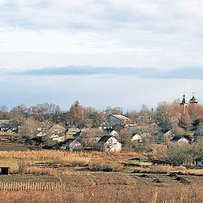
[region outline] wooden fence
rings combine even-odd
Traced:
[[[0,191],[53,191],[58,190],[56,191],[66,190],[65,184],[57,183],[45,182],[41,183],[31,182],[10,182],[12,183],[4,182],[0,182]]]

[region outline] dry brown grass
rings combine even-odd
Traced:
[[[91,186],[86,188],[83,202],[121,202],[126,203],[124,202],[133,203],[176,203],[202,203],[203,195],[201,192],[203,188],[201,187],[197,187],[196,185],[188,186],[167,187],[165,188],[146,186],[148,185],[138,185],[135,187],[117,188],[96,186]]]
[[[123,169],[123,165],[121,163],[113,161],[96,160],[95,160],[94,161],[90,161],[88,165],[89,170],[94,171],[105,171],[109,172],[114,171],[112,172],[118,171],[122,171]]]
[[[85,153],[65,152],[61,151],[47,150],[43,150],[41,151],[27,151],[23,152],[19,151],[4,151],[0,152],[0,163],[2,159],[3,160],[7,159],[14,160],[23,160],[31,162],[38,161],[53,161],[59,163],[63,165],[71,165],[69,166],[76,165],[87,165],[91,157],[91,154],[89,154],[89,156]]]
[[[56,176],[57,174],[57,173],[56,169],[50,168],[45,168],[33,166],[31,167],[27,167],[24,172],[24,174],[39,175],[43,175]]]
[[[10,167],[10,171],[9,169],[10,174],[24,174],[41,175],[49,175],[51,176],[56,175],[56,170],[53,168],[45,168],[37,166],[32,166],[32,165],[31,161],[26,160],[22,159],[17,160],[15,159],[7,159],[3,160],[0,160],[1,166],[6,166]]]
[[[149,167],[150,170],[156,172],[165,172],[169,173],[173,172],[180,173],[187,175],[203,175],[203,169],[188,169],[184,166],[177,166],[161,165],[153,165]]]
[[[201,203],[203,198],[202,190],[203,188],[198,187],[194,185],[192,186],[181,186],[166,188],[160,188],[148,186],[142,186],[122,188],[118,188],[106,186],[99,186],[96,185],[84,187],[83,191],[66,191],[59,189],[59,190],[39,192],[40,191],[20,191],[16,192],[4,191],[0,191],[0,202],[56,202],[60,203],[64,202],[91,203],[97,202],[98,203],[108,202],[139,203],[192,203]]]
[[[3,136],[9,136],[7,137],[11,136],[16,135],[16,133],[10,132],[0,132],[0,137]]]
[[[4,151],[0,152],[0,166],[10,166],[10,173],[23,173],[24,168],[30,167],[35,165],[35,163],[40,162],[48,163],[48,162],[60,164],[62,166],[76,167],[77,166],[84,167],[88,166],[92,170],[99,168],[108,168],[113,171],[120,171],[123,169],[120,163],[125,163],[128,158],[132,158],[136,157],[139,158],[145,156],[142,154],[130,152],[126,153],[116,153],[94,152],[87,152],[89,153],[81,152],[60,151],[48,150],[42,150],[40,151],[23,151],[25,152],[17,151]],[[190,174],[203,175],[203,169],[187,169],[186,167],[182,166],[175,167],[167,165],[152,165],[145,168],[139,167],[134,168],[138,172],[154,172],[161,173],[179,172],[183,174]],[[46,173],[45,170],[41,173]],[[35,168],[35,170],[40,170]]]
[[[87,152],[89,153],[83,152],[77,152],[50,150],[42,150],[40,151],[1,151],[0,154],[0,162],[7,159],[10,160],[17,160],[19,159],[31,162],[40,161],[50,161],[54,162],[59,163],[65,166],[87,166],[89,162],[93,159],[97,160],[98,159],[110,161],[118,161],[130,158],[131,157],[137,157],[141,158],[145,155],[137,153],[132,152],[126,153],[116,153],[96,152]]]
[[[152,182],[153,178],[149,179],[141,178],[135,175],[131,175],[123,173],[123,163],[130,158],[142,158],[145,154],[133,153],[112,153],[92,152],[88,153],[82,152],[70,152],[47,150],[41,151],[34,151],[18,152],[14,151],[4,152],[0,152],[0,165],[5,166],[10,166],[11,173],[19,175],[12,175],[1,179],[0,190],[0,202],[55,202],[63,203],[61,202],[94,203],[112,202],[131,203],[179,203],[198,203],[202,202],[203,196],[203,185],[199,182],[195,180],[196,186],[193,180],[199,179],[200,177],[191,178],[189,185],[184,185],[166,175],[161,186]],[[174,167],[166,165],[153,165],[146,168],[138,167],[132,167],[142,172],[153,172],[157,173],[162,172],[167,173],[176,172],[180,172],[184,174],[194,174],[201,175],[203,171],[199,169],[188,169],[182,166],[178,167]],[[99,172],[95,173],[91,172],[78,170],[72,166],[88,166],[89,170],[114,171],[122,171],[110,173]],[[64,168],[50,168],[47,166],[40,166],[40,163],[58,163]],[[72,167],[65,167],[63,166],[70,166]]]
[[[154,173],[178,173],[186,175],[203,175],[203,169],[188,169],[184,166],[178,166],[162,165],[152,165],[146,168],[138,167],[136,167],[134,172],[139,172],[144,173],[145,171],[145,173],[149,172]]]
[[[30,202],[43,203],[62,203],[67,202],[74,203],[72,202],[78,203],[82,203],[84,199],[84,195],[83,193],[67,192],[62,191],[58,190],[60,191],[54,191],[50,192],[50,191],[47,192],[31,191],[26,192],[24,191],[11,192],[5,191],[0,192],[0,202],[5,203],[26,203]]]

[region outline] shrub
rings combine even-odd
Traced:
[[[46,168],[36,167],[35,166],[33,167],[34,166],[26,168],[24,172],[25,174],[40,175],[47,175],[52,176],[56,175],[56,173],[55,169]]]
[[[120,164],[122,163],[110,161],[91,161],[88,165],[88,169],[92,171],[101,171],[112,172],[121,171],[123,168],[124,167]]]
[[[20,174],[24,174],[27,166],[27,162],[25,160],[21,159],[18,161],[18,173]]]

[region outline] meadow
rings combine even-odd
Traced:
[[[0,151],[0,166],[6,166],[10,167],[10,173],[8,176],[4,175],[0,175],[0,202],[102,202],[130,202],[156,203],[163,202],[167,203],[178,202],[182,203],[185,202],[191,203],[198,202],[202,202],[203,196],[203,170],[201,169],[188,169],[184,166],[174,167],[167,165],[147,165],[146,156],[144,153],[128,152],[117,153],[95,152],[75,152],[46,150],[40,151]]]

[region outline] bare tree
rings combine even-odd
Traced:
[[[113,107],[113,108],[109,106],[107,108],[106,106],[105,112],[107,115],[116,114],[123,114],[123,109],[120,107]]]
[[[133,144],[131,140],[131,134],[126,130],[128,129],[120,129],[119,131],[120,139],[121,137],[122,149],[125,151],[132,151],[133,149]]]
[[[201,105],[197,104],[190,104],[188,107],[188,114],[189,114],[192,121],[193,121],[203,118],[203,107]]]
[[[191,119],[189,114],[187,112],[186,114],[182,114],[180,119],[179,126],[186,130],[190,130],[192,126],[192,119]]]
[[[24,118],[28,118],[30,114],[30,109],[25,106],[26,105],[20,104],[22,105],[18,105],[12,108],[10,112],[11,120],[13,120],[20,124],[23,120]]]
[[[1,105],[0,108],[0,115],[1,119],[7,119],[9,116],[8,107],[5,105]]]
[[[70,108],[69,113],[68,111],[68,116],[70,123],[70,125],[74,125],[79,128],[83,128],[84,127],[83,112],[83,108],[77,100]]]
[[[83,146],[88,147],[92,147],[96,144],[97,140],[98,137],[102,136],[104,132],[103,131],[103,130],[92,128],[87,129],[89,130],[82,131],[80,136],[80,140],[83,145]]]
[[[131,112],[127,112],[125,115],[133,121],[136,122],[136,121],[139,116],[139,112],[135,111],[129,111]]]
[[[176,128],[178,126],[180,117],[181,115],[179,107],[179,104],[175,103],[168,103],[164,102],[159,104],[156,110],[155,115],[156,120],[160,128],[164,131],[171,130],[169,129]]]
[[[52,121],[56,123],[59,122],[60,112],[60,107],[58,105],[54,104],[45,103],[43,104],[39,104],[31,107],[31,112],[33,117],[37,120],[41,121],[48,120]]]
[[[105,121],[106,117],[104,113],[97,110],[91,107],[88,107],[84,108],[83,106],[83,116],[85,124],[87,127],[91,127],[96,128],[94,127],[99,127],[101,123]]]
[[[23,119],[22,121],[20,133],[22,137],[29,141],[31,137],[36,135],[37,133],[37,129],[39,126],[39,122],[35,120],[32,118],[25,118],[27,119]]]

